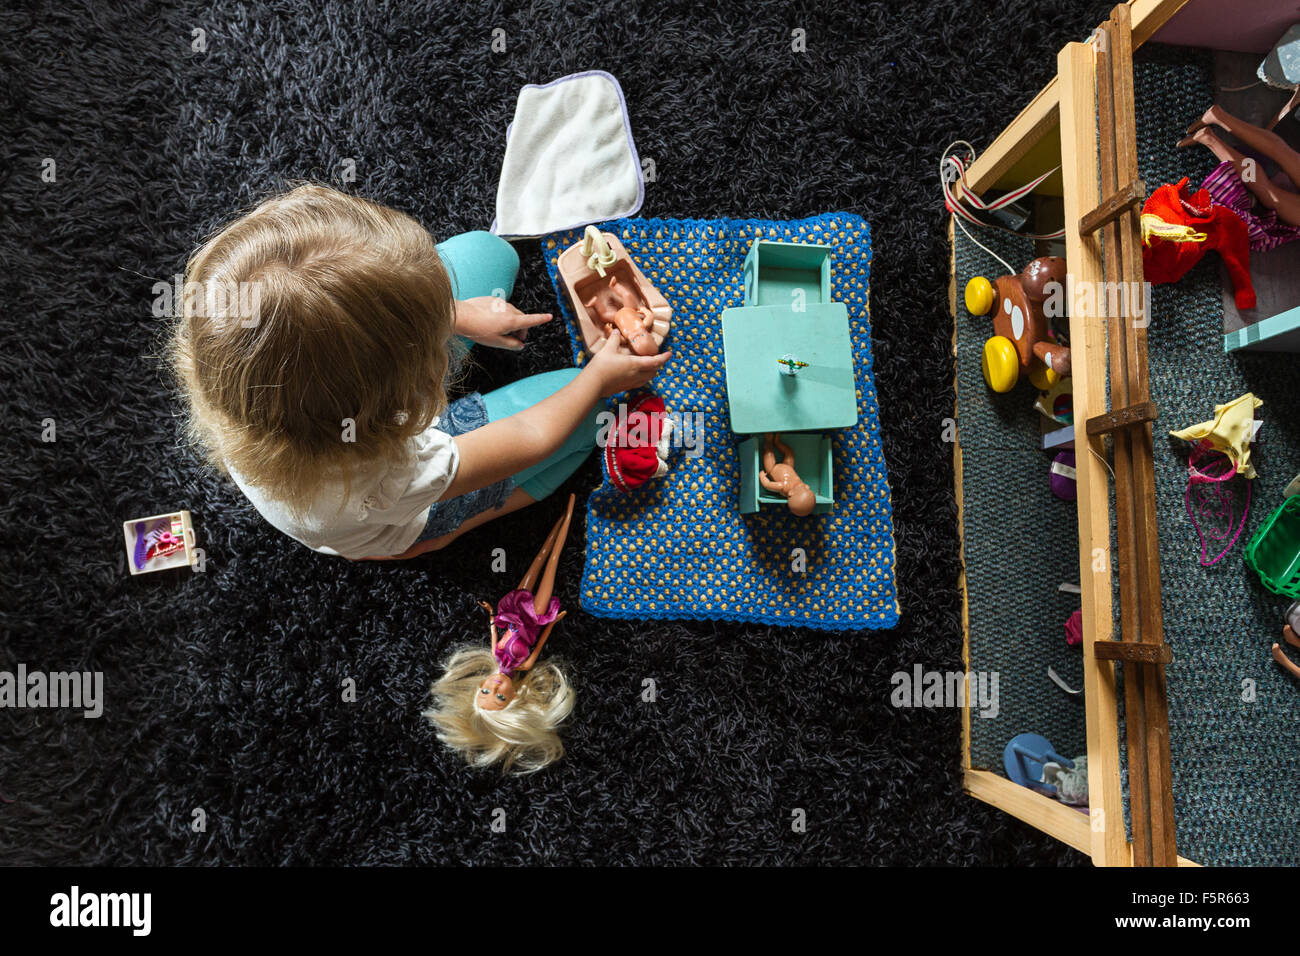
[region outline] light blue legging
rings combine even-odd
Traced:
[[[437,245],[436,249],[451,277],[453,293],[456,300],[492,295],[507,299],[512,295],[520,261],[518,255],[510,244],[496,235],[480,230],[457,235]]]
[[[452,237],[436,247],[451,276],[454,298],[461,299],[490,295],[508,298],[512,295],[519,266],[519,258],[513,247],[500,237],[484,231],[474,231]],[[543,461],[513,476],[514,484],[535,500],[542,500],[554,492],[583,462],[595,447],[598,426],[595,410],[570,434],[561,448]],[[482,396],[489,421],[496,421],[532,406],[560,389],[578,374],[578,369],[564,368],[524,378]]]

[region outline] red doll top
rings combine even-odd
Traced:
[[[1161,185],[1147,200],[1142,210],[1143,266],[1146,280],[1153,283],[1167,283],[1179,280],[1210,250],[1217,250],[1225,263],[1234,287],[1235,300],[1239,309],[1255,308],[1256,298],[1249,270],[1249,246],[1248,229],[1240,216],[1225,207],[1213,203],[1210,193],[1202,188],[1191,194],[1188,188],[1189,179],[1185,177],[1176,184]]]

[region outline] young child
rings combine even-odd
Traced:
[[[646,384],[671,355],[634,356],[615,337],[581,369],[562,369],[526,378],[486,395],[474,393],[448,405],[444,386],[469,343],[519,350],[530,328],[551,320],[551,314],[526,315],[507,303],[520,261],[510,244],[486,232],[466,233],[436,246],[427,231],[406,214],[326,187],[309,184],[269,199],[216,234],[188,261],[183,308],[172,338],[172,360],[188,403],[191,433],[273,526],[317,551],[352,558],[407,558],[443,547],[466,530],[550,495],[594,449],[598,399]]]

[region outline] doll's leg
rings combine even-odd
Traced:
[[[1277,162],[1294,183],[1300,186],[1300,154],[1291,148],[1282,138],[1272,131],[1263,129],[1238,118],[1216,104],[1208,109],[1204,115],[1203,122],[1220,127],[1252,149]]]
[[[570,494],[565,513],[558,528],[558,534],[553,542],[547,564],[534,595],[534,606],[536,613],[541,614],[548,606],[552,597],[559,559],[567,537],[575,500],[575,496]]]
[[[517,588],[531,591],[535,589],[544,564],[552,552],[556,540],[565,518],[561,516],[553,526],[544,542],[520,582]]]
[[[1271,647],[1271,653],[1276,662],[1295,677],[1300,679],[1300,668],[1288,658],[1277,643],[1273,643]]]
[[[1286,103],[1268,124],[1265,128],[1272,131],[1277,125],[1282,120],[1292,112],[1300,105],[1300,87],[1297,87],[1295,91]]]
[[[1260,174],[1257,164],[1224,142],[1207,127],[1198,130],[1182,142],[1194,141],[1208,147],[1220,161],[1233,163],[1239,179],[1259,200],[1266,207],[1277,212],[1279,218],[1291,225],[1300,226],[1300,195],[1281,189]],[[1300,175],[1300,167],[1295,172]]]
[[[773,440],[776,447],[783,456],[783,463],[793,468],[795,467],[795,457],[793,451],[788,444],[784,442],[780,435],[776,435]]]
[[[777,464],[775,456],[774,442],[776,441],[776,435],[769,433],[765,438],[761,458],[761,472],[765,472],[770,475]]]
[[[1284,638],[1287,643],[1300,649],[1300,639],[1289,624],[1284,626],[1283,633]]]

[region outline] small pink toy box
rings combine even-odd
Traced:
[[[190,512],[183,510],[172,513],[125,521],[123,527],[128,569],[134,575],[194,565],[196,560],[195,539]]]

